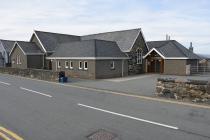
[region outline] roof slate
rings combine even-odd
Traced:
[[[163,56],[168,57],[185,57],[189,59],[200,59],[200,57],[194,53],[192,52],[181,44],[175,40],[167,40],[163,41],[153,41],[147,42],[147,43],[149,50],[150,50],[154,48],[160,52]]]
[[[2,53],[0,53],[0,59],[3,59]]]
[[[120,50],[116,43],[116,42],[107,41],[99,40],[86,40],[82,41],[68,43],[60,44],[58,48],[56,50],[50,57],[127,57],[127,55]]]
[[[80,39],[80,37],[78,36],[70,35],[62,34],[54,33],[39,31],[35,31],[36,34],[41,42],[45,48],[46,51],[49,52],[54,52],[56,48],[59,44],[71,42],[75,41],[79,41]]]
[[[122,31],[118,31],[110,32],[95,34],[91,35],[81,36],[81,40],[88,40],[95,39],[102,40],[113,41],[117,43],[120,49],[124,52],[129,52],[133,46],[135,41],[140,33],[141,31],[140,27],[139,29],[126,30]]]
[[[44,54],[41,50],[36,44],[31,42],[17,41],[18,45],[21,47],[25,54]]]
[[[0,40],[7,53],[10,53],[14,45],[15,41],[7,40],[1,40],[3,39]]]

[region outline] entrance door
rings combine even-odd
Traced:
[[[155,73],[163,73],[163,60],[151,60],[150,65],[148,65],[148,72]]]

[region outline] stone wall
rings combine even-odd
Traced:
[[[170,79],[160,78],[157,80],[156,91],[157,96],[165,97],[169,98],[173,98],[179,100],[184,100],[196,102],[206,102],[210,103],[210,81],[203,81],[193,80],[181,81],[174,79]]]
[[[10,68],[0,68],[0,73],[15,75],[26,77],[37,79],[49,81],[58,81],[58,72],[53,72],[49,70],[33,69],[26,69]]]

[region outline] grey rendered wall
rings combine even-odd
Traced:
[[[52,70],[55,71],[65,71],[66,75],[69,77],[83,78],[86,79],[95,79],[95,60],[53,60],[52,63]],[[70,61],[68,62],[72,61],[73,63],[73,69],[67,68],[65,68],[65,61]],[[61,68],[56,70],[56,61],[60,61],[61,63]],[[84,61],[87,61],[88,63],[88,70],[84,70]],[[82,61],[83,65],[82,64],[82,68],[80,71],[79,66],[79,61]]]
[[[27,58],[23,53],[19,47],[15,47],[15,48],[12,53],[11,56],[11,61],[13,61],[15,62],[11,64],[12,66],[12,68],[17,68],[26,69],[27,67]],[[20,55],[21,60],[21,64],[17,64],[17,59],[16,61],[17,55]]]
[[[42,69],[43,67],[43,55],[28,55],[27,58],[27,67],[29,68],[38,69]]]
[[[122,64],[122,60],[96,60],[96,79],[111,78],[118,77],[122,77]],[[123,75],[126,76],[128,75],[128,61],[126,60],[124,60],[124,73]],[[112,61],[114,61],[115,67],[115,69],[111,69],[110,65]]]
[[[164,60],[164,74],[179,75],[186,75],[186,60]]]
[[[136,50],[139,48],[143,50],[143,56],[148,52],[147,45],[146,47],[146,42],[145,42],[142,34],[140,33],[136,40],[136,43],[135,41],[133,47],[131,51],[127,53],[131,59],[128,62],[130,70],[129,69],[129,74],[136,74],[145,73],[145,66],[144,62],[145,64],[144,59],[142,64],[136,64]]]

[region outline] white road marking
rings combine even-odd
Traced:
[[[0,81],[1,84],[7,85],[11,85],[12,84]]]
[[[47,96],[45,97],[50,97],[51,98],[53,96],[46,94],[36,91],[32,90],[26,88],[20,87],[20,89],[31,92],[36,93],[40,95]]]
[[[143,122],[150,123],[151,124],[160,126],[172,129],[178,130],[180,128],[177,127],[164,124],[160,123],[147,120],[139,118],[138,118],[131,116],[118,113],[102,109],[86,105],[78,103],[78,107],[79,106],[92,109],[95,110],[107,113],[119,116],[126,118],[127,118]]]

